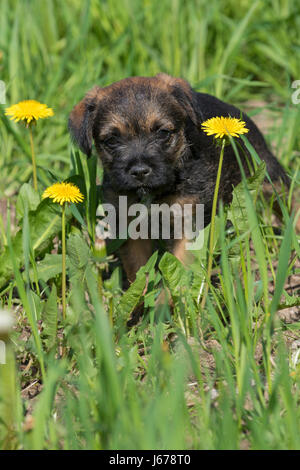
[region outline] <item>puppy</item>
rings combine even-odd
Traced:
[[[103,190],[105,202],[110,202],[117,207],[119,195],[127,196],[129,203],[140,202],[148,195],[153,203],[184,204],[204,204],[204,220],[205,226],[210,222],[214,190],[221,148],[216,147],[214,138],[206,135],[201,129],[201,125],[205,120],[217,116],[229,116],[243,119],[249,131],[247,137],[261,159],[265,161],[271,179],[288,187],[289,183],[288,178],[280,164],[269,150],[262,135],[250,118],[235,107],[207,94],[195,92],[185,80],[164,74],[159,74],[154,77],[135,77],[127,78],[103,88],[95,86],[71,112],[69,120],[69,128],[73,138],[79,147],[87,156],[91,155],[93,142],[104,168]],[[151,239],[128,239],[121,248],[120,253],[129,282],[133,281],[139,268],[146,263],[152,252]],[[241,174],[232,146],[228,145],[225,149],[219,197],[226,204],[231,202],[233,187],[241,181]],[[185,237],[179,240],[173,239],[170,249],[177,258],[184,262],[185,258]],[[246,174],[248,174],[248,166],[244,158],[243,163]]]

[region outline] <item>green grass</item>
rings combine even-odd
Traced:
[[[66,214],[67,232],[68,309],[65,322],[61,313],[61,272],[60,211],[51,203],[44,201],[31,189],[30,143],[27,129],[8,120],[0,109],[0,197],[3,207],[9,198],[9,208],[0,214],[0,305],[15,312],[17,326],[6,341],[7,365],[0,365],[0,449],[300,449],[300,374],[297,344],[300,322],[285,323],[279,313],[286,307],[299,308],[299,285],[288,291],[287,281],[299,277],[299,239],[284,200],[279,200],[286,217],[277,227],[271,216],[272,201],[265,201],[260,192],[264,171],[255,152],[250,150],[257,166],[254,176],[236,188],[231,208],[222,208],[215,222],[213,278],[207,279],[208,229],[203,249],[195,253],[195,261],[187,271],[171,254],[155,254],[139,273],[137,279],[126,292],[122,292],[122,271],[118,264],[107,277],[106,271],[114,253],[107,253],[95,243],[96,208],[100,195],[95,188],[102,176],[95,157],[88,160],[72,148],[67,130],[67,120],[70,110],[94,84],[105,85],[131,75],[153,75],[161,71],[186,78],[198,90],[210,92],[245,109],[247,100],[257,101],[253,115],[270,110],[272,118],[266,137],[289,174],[296,190],[299,183],[299,141],[300,107],[291,103],[292,81],[300,78],[299,5],[291,0],[256,2],[216,1],[107,0],[100,1],[2,0],[0,22],[0,78],[7,84],[7,106],[26,98],[36,99],[54,108],[55,116],[38,123],[34,131],[40,192],[57,179],[67,178],[79,185],[86,197],[85,203],[70,207]],[[155,299],[163,285],[169,289],[174,303],[174,315],[167,306],[156,312]],[[125,324],[134,308],[142,299],[146,307],[142,323],[128,331]],[[206,282],[209,286],[206,305],[200,308]]]

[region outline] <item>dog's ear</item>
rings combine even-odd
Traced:
[[[102,89],[95,85],[73,109],[70,114],[68,124],[69,130],[73,139],[79,147],[88,157],[91,155],[93,138],[92,135],[93,125],[96,113],[97,106]]]
[[[171,76],[164,73],[160,73],[155,76],[171,93],[176,99],[182,107],[186,112],[188,116],[195,125],[198,126],[203,122],[203,116],[197,98],[197,94],[191,87],[189,83],[185,80],[180,78],[176,78]]]

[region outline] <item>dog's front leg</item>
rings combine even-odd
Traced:
[[[123,266],[125,270],[128,279],[131,283],[135,280],[137,271],[143,266],[145,265],[148,260],[151,256],[152,252],[152,247],[151,240],[147,239],[138,239],[134,240],[129,238],[120,248],[120,254]]]
[[[174,256],[185,266],[188,266],[192,258],[192,256],[190,252],[186,249],[186,244],[191,241],[184,237],[184,238],[176,240],[173,241],[173,245],[171,251]]]

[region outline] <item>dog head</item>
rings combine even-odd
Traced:
[[[140,194],[163,190],[170,187],[174,183],[176,172],[185,158],[190,153],[190,144],[187,130],[197,126],[199,117],[195,110],[193,102],[194,93],[188,83],[184,80],[171,77],[165,74],[160,74],[154,77],[133,77],[124,79],[105,88],[95,87],[90,91],[80,103],[75,106],[70,115],[69,124],[70,131],[75,141],[83,152],[89,156],[91,154],[93,141],[105,170],[109,175],[110,183],[117,192],[127,192],[134,191]]]

